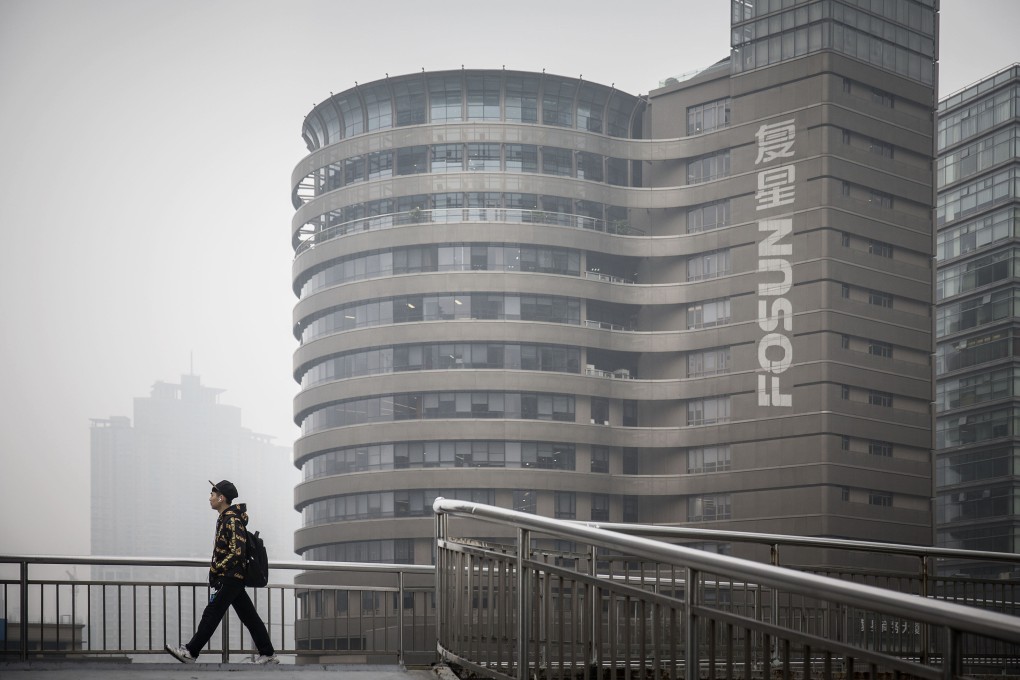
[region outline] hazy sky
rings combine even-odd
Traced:
[[[146,395],[155,380],[175,381],[189,370],[190,355],[205,384],[226,389],[220,401],[241,407],[244,425],[289,446],[299,432],[291,420],[291,356],[297,344],[291,332],[290,170],[306,153],[299,129],[312,105],[359,82],[415,71],[468,67],[540,70],[597,81],[641,95],[666,78],[709,65],[728,54],[729,2],[724,0],[541,2],[391,2],[227,0],[0,0],[0,398],[0,552],[88,553],[89,419],[132,414],[132,398]],[[1016,35],[1020,4],[1015,0],[942,0],[941,93],[950,93],[1020,59]]]

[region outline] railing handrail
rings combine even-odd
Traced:
[[[209,558],[171,557],[94,556],[44,555],[12,555],[0,554],[0,563],[17,564],[66,564],[99,566],[106,565],[160,567],[186,567],[209,568]],[[277,569],[303,571],[348,571],[416,574],[433,575],[435,570],[434,565],[382,563],[308,561],[271,561],[269,563],[270,570]]]
[[[1020,566],[1020,555],[1012,553],[968,550],[833,538],[760,533],[685,527],[602,522],[578,522],[574,523],[640,536],[741,542],[768,545],[781,545],[905,555],[925,558],[966,559],[972,561],[995,561],[1010,562]]]
[[[443,514],[458,515],[501,523],[569,540],[579,539],[647,559],[693,567],[698,570],[785,588],[796,593],[822,599],[868,606],[879,612],[898,615],[913,615],[920,621],[980,634],[995,639],[1020,644],[1020,618],[939,600],[932,600],[782,567],[759,563],[731,556],[720,555],[608,530],[591,525],[553,519],[467,501],[445,499],[441,497],[434,500],[433,509],[438,516]]]

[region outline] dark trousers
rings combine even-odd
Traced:
[[[251,600],[245,591],[243,582],[233,578],[224,578],[221,586],[205,609],[198,627],[192,639],[186,646],[190,654],[197,658],[212,636],[222,619],[226,614],[229,607],[233,607],[240,620],[248,630],[260,654],[270,656],[275,652],[268,633]]]

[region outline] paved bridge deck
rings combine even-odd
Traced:
[[[0,663],[0,679],[5,680],[166,680],[443,680],[455,680],[455,676],[446,668],[438,673],[430,670],[407,670],[398,666],[333,664],[325,665],[303,665],[283,664],[272,666],[256,666],[236,663],[224,664],[200,661],[194,664],[166,663],[113,663],[70,661],[42,661],[18,663]]]

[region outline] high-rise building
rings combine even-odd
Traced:
[[[231,479],[242,494],[238,502],[249,502],[252,528],[260,530],[273,559],[293,559],[292,536],[299,523],[292,502],[293,483],[298,480],[287,447],[274,444],[272,438],[242,427],[240,408],[218,403],[223,390],[202,385],[198,375],[181,375],[181,383],[155,382],[149,397],[134,399],[134,423],[124,416],[91,421],[92,554],[101,555],[189,557],[210,555],[216,515],[208,506],[209,480]]]
[[[1020,270],[1020,251],[1016,250],[1020,233],[1020,66],[1014,65],[940,101],[938,109],[936,344],[936,516],[937,544],[944,547],[1007,552],[1020,552],[1020,479],[1017,417],[1020,412],[1020,389],[1014,376],[1020,377],[1016,341],[1020,297],[1015,278]],[[959,564],[956,569],[975,574],[998,573],[1003,567]]]
[[[428,563],[431,559],[431,501],[440,494],[566,519],[677,524],[928,544],[931,540],[932,167],[937,9],[935,0],[777,2],[733,0],[732,55],[691,77],[668,79],[645,97],[575,78],[504,70],[459,70],[390,77],[332,95],[309,112],[302,131],[310,153],[293,172],[295,377],[301,386],[293,412],[302,432],[294,458],[304,475],[294,497],[304,519],[294,546],[307,559]]]
[[[242,426],[240,408],[218,403],[223,390],[202,385],[198,375],[182,375],[180,383],[155,382],[148,397],[134,399],[134,422],[123,415],[91,421],[91,546],[93,555],[156,557],[210,557],[213,548],[216,514],[208,505],[210,481],[233,480],[241,495],[236,501],[249,503],[250,529],[263,537],[272,560],[294,559],[293,536],[300,522],[292,501],[293,488],[299,479],[287,447],[274,444],[269,436],[258,434]],[[129,581],[171,580],[204,582],[207,574],[196,568],[93,567],[93,577]],[[110,640],[118,640],[119,622],[114,612],[132,616],[131,589],[102,589],[105,609],[95,606],[91,610],[93,636],[105,629]],[[183,620],[192,621],[194,602],[186,599],[180,603]],[[138,600],[138,611],[148,613],[148,607],[161,608],[162,602]],[[287,582],[292,578],[288,572],[275,572],[273,582]],[[103,641],[93,638],[91,648],[102,649]],[[155,619],[178,621],[176,608],[171,617]],[[107,609],[110,613],[104,622],[101,617]],[[176,600],[165,606],[177,607]]]

